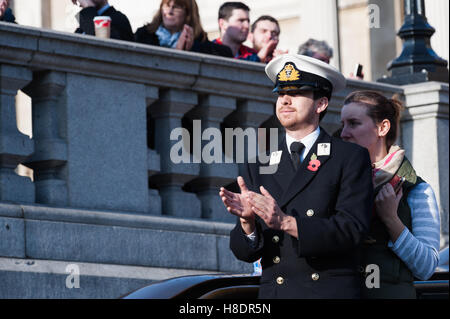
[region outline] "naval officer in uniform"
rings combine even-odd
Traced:
[[[360,298],[360,276],[357,268],[358,247],[369,226],[373,200],[373,189],[371,177],[371,163],[367,150],[359,146],[330,136],[318,124],[325,113],[332,93],[345,87],[345,78],[333,67],[319,60],[305,56],[285,54],[271,61],[266,67],[266,73],[275,85],[274,91],[278,94],[276,106],[276,115],[285,130],[285,138],[281,141],[278,151],[272,153],[269,163],[263,165],[259,162],[246,164],[243,176],[238,177],[239,194],[221,188],[219,193],[228,211],[240,218],[230,235],[230,248],[238,259],[251,263],[261,258],[262,270],[259,293],[259,298]],[[263,166],[273,166],[273,174],[261,174]]]

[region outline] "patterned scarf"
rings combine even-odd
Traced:
[[[160,25],[156,31],[157,32],[155,32],[159,40],[160,46],[164,47],[175,48],[178,40],[181,33],[181,31],[176,33],[171,34],[168,30],[161,25]]]
[[[404,158],[405,151],[396,145],[391,146],[387,155],[381,160],[377,162],[372,164],[373,169],[372,174],[373,182],[375,190],[378,186],[388,182],[392,179],[402,163]]]

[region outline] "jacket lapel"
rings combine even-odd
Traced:
[[[316,175],[320,170],[322,165],[327,161],[328,161],[332,154],[326,155],[318,156],[317,148],[319,143],[329,143],[332,148],[331,142],[331,138],[321,127],[321,132],[319,136],[311,149],[304,159],[299,168],[292,179],[285,179],[284,183],[289,185],[285,190],[281,200],[279,203],[279,207],[285,206],[289,201],[305,188]],[[312,164],[316,164],[317,162],[312,161],[313,154],[317,156],[317,160],[320,162],[320,166],[316,170]]]

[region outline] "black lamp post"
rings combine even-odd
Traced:
[[[393,84],[400,85],[432,81],[449,82],[449,74],[447,68],[447,61],[439,57],[430,46],[430,39],[436,30],[428,24],[425,13],[424,0],[404,0],[404,7],[405,18],[403,26],[399,29],[398,36],[403,40],[403,48],[400,56],[393,60],[388,64],[387,69],[391,72],[391,76],[381,78],[376,81]]]

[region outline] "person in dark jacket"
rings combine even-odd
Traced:
[[[282,50],[277,48],[279,41],[280,31],[280,27],[278,21],[274,17],[267,15],[261,15],[252,25],[250,31],[248,35],[248,40],[252,43],[252,47],[258,52],[258,56],[263,63],[267,63],[271,61],[274,57],[284,54],[288,53],[288,50]]]
[[[15,23],[15,18],[13,14],[12,15],[12,11],[9,7],[9,0],[0,0],[0,21],[3,22],[8,22]]]
[[[333,67],[319,60],[307,56],[286,54],[273,59],[266,67],[266,73],[275,84],[275,91],[278,95],[276,106],[276,115],[285,130],[285,135],[279,146],[278,151],[272,152],[269,163],[260,159],[243,167],[243,176],[237,178],[241,192],[237,193],[221,188],[220,195],[228,211],[239,217],[235,227],[230,234],[230,247],[235,256],[242,261],[253,262],[261,258],[262,270],[259,292],[259,298],[361,298],[361,280],[358,270],[359,247],[370,226],[372,210],[373,190],[369,152],[362,147],[330,136],[318,124],[326,111],[331,94],[345,87],[345,78]]]
[[[73,4],[77,4],[83,8],[79,14],[79,21],[80,25],[75,32],[78,33],[91,35],[95,35],[95,28],[93,20],[95,16],[107,16],[111,17],[111,38],[128,41],[135,41],[130,23],[127,17],[122,13],[114,9],[114,7],[110,6],[107,0],[72,0]]]
[[[218,21],[220,33],[220,37],[213,40],[213,43],[224,45],[230,48],[235,59],[257,62],[261,62],[256,50],[243,44],[247,39],[249,33],[250,23],[249,13],[250,9],[247,5],[241,2],[225,2],[220,7],[218,13]]]
[[[162,0],[158,11],[151,22],[138,29],[135,34],[135,38],[136,42],[181,50],[224,56],[225,57],[232,57],[231,50],[225,46],[213,43],[208,40],[206,33],[203,29],[201,23],[197,5],[195,0]]]

